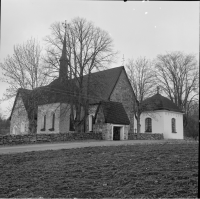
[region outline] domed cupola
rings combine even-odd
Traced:
[[[183,110],[182,112],[177,105],[167,98],[163,96],[159,93],[159,87],[157,87],[157,93],[151,97],[148,98],[143,101],[142,106],[144,111],[161,110],[165,110],[177,112],[181,112],[182,114]]]

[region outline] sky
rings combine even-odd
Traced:
[[[9,55],[12,56],[14,44],[22,44],[32,37],[38,39],[45,49],[44,37],[50,34],[50,25],[55,22],[71,21],[74,17],[82,17],[89,21],[91,21],[97,26],[104,30],[108,31],[114,42],[114,49],[119,51],[117,62],[110,67],[117,67],[123,65],[122,59],[124,54],[124,66],[130,58],[136,59],[144,56],[149,59],[154,59],[159,54],[165,54],[166,52],[179,51],[186,53],[194,53],[199,60],[199,1],[182,1],[126,1],[110,1],[56,0],[2,0],[1,5],[1,30],[0,53],[0,63],[3,63],[5,58]],[[0,110],[5,116],[9,116],[7,109],[8,106],[12,105],[13,101],[0,103]],[[8,87],[8,84],[0,82],[0,100]],[[2,72],[0,68],[0,77],[2,77]]]

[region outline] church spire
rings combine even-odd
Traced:
[[[59,76],[60,78],[64,78],[68,79],[68,62],[66,52],[66,29],[67,27],[66,20],[64,24],[65,31],[63,45],[62,54],[60,60],[59,59],[60,63]]]
[[[157,94],[159,94],[160,88],[161,87],[157,86]]]

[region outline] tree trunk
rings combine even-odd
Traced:
[[[140,122],[140,115],[138,113],[137,122],[137,135],[141,134],[140,133],[140,125],[141,127]]]

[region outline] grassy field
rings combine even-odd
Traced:
[[[198,143],[186,143],[184,144],[161,144],[141,145],[123,146],[101,147],[75,149],[54,151],[32,152],[19,154],[5,155],[0,155],[0,198],[18,197],[23,198],[39,197],[58,198],[101,198],[105,197],[120,198],[139,198],[143,197],[154,198],[196,198],[198,189]]]

